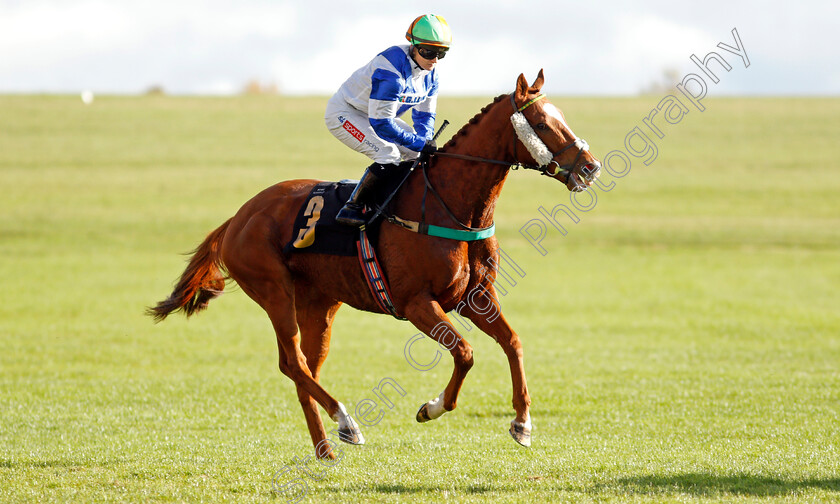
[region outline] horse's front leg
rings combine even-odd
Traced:
[[[528,392],[524,366],[523,350],[518,336],[506,320],[501,311],[498,301],[498,297],[493,285],[488,283],[483,285],[483,295],[474,300],[471,296],[471,301],[460,313],[474,323],[477,327],[497,341],[507,356],[510,368],[513,390],[512,404],[516,412],[516,418],[511,422],[510,433],[517,442],[525,447],[530,446],[531,442],[530,397]]]
[[[464,380],[473,363],[473,354],[472,347],[454,329],[449,318],[436,301],[430,297],[415,298],[405,307],[405,317],[410,321],[421,331],[444,347],[449,349],[454,361],[454,367],[452,376],[444,391],[436,398],[424,404],[418,412],[416,418],[418,422],[424,422],[438,418],[447,411],[453,410],[456,406],[458,395]]]

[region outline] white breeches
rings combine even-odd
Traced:
[[[384,140],[377,135],[370,124],[367,116],[349,105],[341,99],[334,96],[328,103],[325,115],[325,123],[330,132],[343,143],[352,149],[365,155],[374,161],[381,164],[395,164],[405,160],[412,160],[418,157],[419,153],[408,149],[402,146]],[[398,118],[394,119],[400,127],[408,131],[414,132],[413,128],[404,121]]]

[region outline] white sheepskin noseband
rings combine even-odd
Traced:
[[[533,129],[522,112],[517,111],[510,118],[518,138],[525,146],[528,151],[540,166],[547,166],[552,160],[553,156],[551,152]]]

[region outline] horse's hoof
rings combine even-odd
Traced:
[[[420,408],[417,413],[416,417],[416,421],[420,423],[424,423],[429,421],[432,419],[429,415],[428,408],[428,404],[424,403]]]
[[[346,426],[338,428],[339,439],[346,443],[354,445],[364,445],[365,440],[361,432],[353,419],[348,416],[347,419],[348,421]]]
[[[520,423],[515,420],[511,422],[511,426],[509,432],[515,441],[519,444],[525,447],[531,447],[531,430],[530,425]]]
[[[365,441],[360,431],[351,429],[338,429],[339,439],[343,442],[354,445],[363,445]]]
[[[416,417],[417,422],[422,423],[436,419],[443,415],[446,411],[443,405],[445,392],[444,391],[436,398],[422,405],[417,414]]]

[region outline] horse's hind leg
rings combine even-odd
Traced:
[[[511,423],[510,433],[517,442],[524,446],[531,446],[531,424],[529,410],[531,401],[528,391],[524,367],[524,359],[522,347],[518,335],[511,327],[502,314],[498,301],[497,294],[492,284],[487,284],[483,286],[486,295],[481,297],[494,306],[479,307],[469,303],[462,311],[461,315],[466,317],[474,323],[481,330],[490,336],[500,345],[507,356],[510,370],[513,390],[513,406],[516,412],[516,417]]]
[[[295,286],[290,272],[274,248],[270,239],[273,220],[268,217],[255,216],[234,236],[226,236],[223,248],[223,259],[231,276],[248,295],[266,311],[275,330],[281,370],[325,409],[333,420],[339,423],[340,440],[353,444],[362,444],[364,441],[355,423],[347,413],[345,407],[329,394],[313,377],[301,347],[295,308]]]
[[[464,380],[473,363],[473,355],[472,348],[455,330],[446,314],[437,302],[430,298],[413,300],[405,309],[405,315],[417,328],[444,347],[449,349],[454,361],[454,367],[452,376],[444,391],[436,398],[423,405],[418,412],[416,418],[418,422],[425,422],[439,417],[447,411],[453,410],[456,406],[457,398]]]
[[[333,420],[339,424],[339,440],[352,444],[364,444],[364,439],[357,426],[342,404],[335,399],[314,379],[305,355],[301,348],[301,338],[297,328],[293,296],[288,296],[283,285],[266,281],[258,282],[256,288],[252,284],[247,288],[237,279],[241,287],[250,295],[252,290],[263,294],[258,298],[253,296],[266,311],[274,327],[277,340],[281,368],[295,383],[298,388],[298,395],[306,393],[325,409]]]
[[[328,354],[331,335],[331,326],[335,315],[340,306],[339,302],[320,302],[316,299],[305,301],[301,298],[306,294],[297,288],[296,305],[297,319],[301,335],[301,349],[306,359],[310,373],[316,382],[320,379],[320,370]],[[326,440],[326,432],[315,400],[302,387],[298,386],[297,391],[316,453],[319,458],[335,458],[330,445]]]

